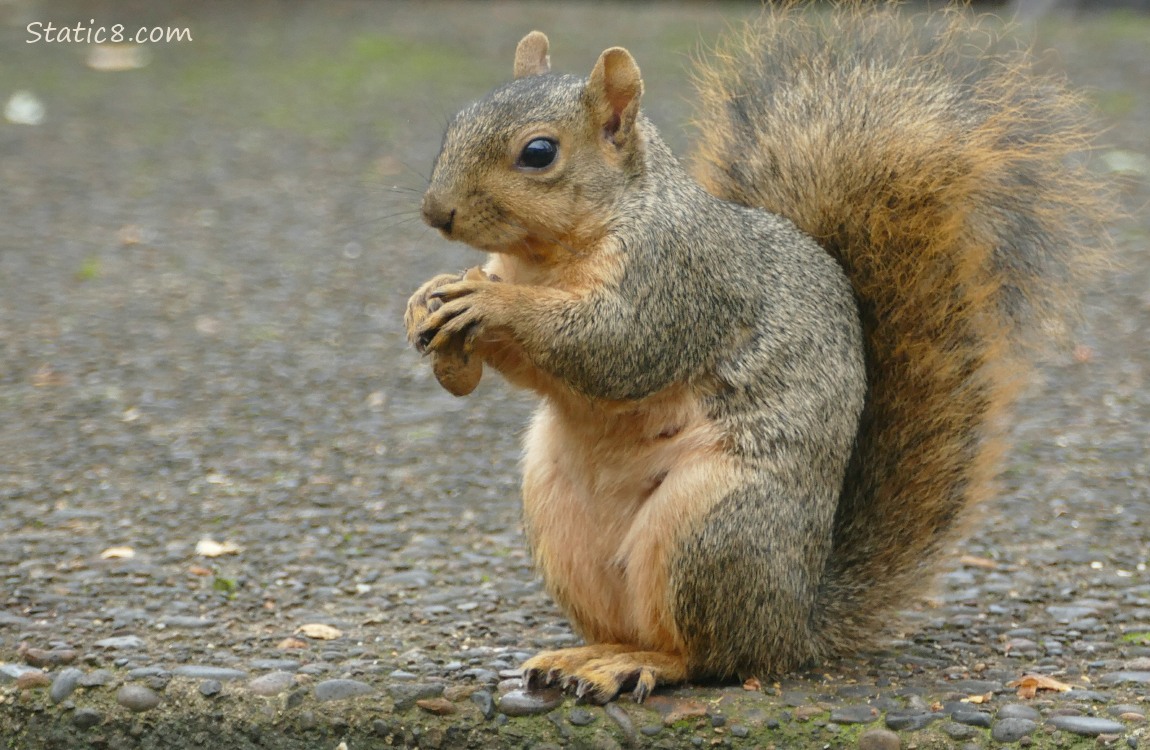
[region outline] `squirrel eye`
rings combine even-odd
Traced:
[[[558,155],[558,144],[555,140],[548,138],[536,138],[527,143],[522,150],[517,161],[517,166],[532,169],[543,169],[551,165]]]

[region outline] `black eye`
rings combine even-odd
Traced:
[[[525,145],[520,154],[517,161],[517,166],[532,169],[543,169],[551,165],[558,155],[558,143],[550,138],[535,138]]]

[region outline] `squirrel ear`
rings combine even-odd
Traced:
[[[516,79],[529,76],[546,74],[550,72],[549,41],[545,34],[536,30],[529,33],[520,40],[516,49],[514,64],[514,75]]]
[[[599,117],[605,137],[615,144],[620,144],[629,136],[637,117],[643,87],[639,69],[634,59],[625,48],[617,47],[604,51],[599,58],[591,74],[587,87],[587,93],[593,113]]]

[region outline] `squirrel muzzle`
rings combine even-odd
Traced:
[[[450,208],[442,204],[430,190],[424,196],[421,206],[421,216],[424,222],[429,226],[440,231],[446,238],[451,238],[456,212],[455,208]]]

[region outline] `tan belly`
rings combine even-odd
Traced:
[[[684,390],[645,401],[640,410],[546,400],[537,412],[526,439],[523,488],[526,532],[545,584],[588,642],[628,643],[647,648],[681,650],[681,640],[673,618],[667,566],[684,531],[701,527],[701,517],[738,482],[740,468],[721,448],[721,435],[692,394]]]

